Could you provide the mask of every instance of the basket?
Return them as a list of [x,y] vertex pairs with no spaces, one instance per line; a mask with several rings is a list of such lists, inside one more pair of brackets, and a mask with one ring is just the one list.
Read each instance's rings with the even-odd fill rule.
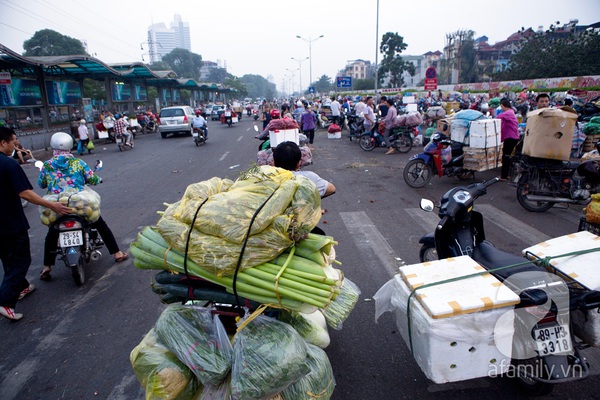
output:
[[581,217],[580,220],[579,224],[578,231],[587,231],[599,236],[600,236],[600,225],[591,223],[586,220],[585,217]]
[[595,149],[595,145],[599,140],[600,142],[600,134],[595,134],[591,135],[587,135],[585,140],[583,144],[583,150],[584,152],[591,151]]

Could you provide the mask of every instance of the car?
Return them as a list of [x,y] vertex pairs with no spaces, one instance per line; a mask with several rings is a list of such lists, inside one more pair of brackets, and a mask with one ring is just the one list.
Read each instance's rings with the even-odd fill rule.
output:
[[219,120],[221,115],[225,111],[225,107],[222,105],[214,105],[211,112],[210,117],[211,115],[211,120],[216,121],[214,120]]
[[158,118],[158,129],[162,138],[166,138],[169,133],[185,133],[192,136],[193,132],[192,121],[195,115],[193,109],[189,106],[174,106],[161,109]]

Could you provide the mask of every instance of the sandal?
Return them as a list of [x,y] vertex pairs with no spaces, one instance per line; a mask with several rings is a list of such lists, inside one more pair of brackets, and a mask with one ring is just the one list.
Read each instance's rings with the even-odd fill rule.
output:
[[50,281],[52,280],[51,271],[50,269],[43,268],[43,269],[40,274],[39,278],[43,281]]
[[123,256],[116,258],[115,257],[115,262],[119,263],[124,261],[128,259],[129,257],[129,255],[127,253],[123,253]]

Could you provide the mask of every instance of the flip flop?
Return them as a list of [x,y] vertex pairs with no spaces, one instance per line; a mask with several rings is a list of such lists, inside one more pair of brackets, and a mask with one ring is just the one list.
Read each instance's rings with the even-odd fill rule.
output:
[[124,255],[120,257],[116,258],[115,257],[115,262],[119,263],[124,261],[128,259],[129,257],[130,256],[126,253],[123,253]]
[[40,280],[45,281],[52,281],[51,270],[47,270],[43,269],[39,276]]

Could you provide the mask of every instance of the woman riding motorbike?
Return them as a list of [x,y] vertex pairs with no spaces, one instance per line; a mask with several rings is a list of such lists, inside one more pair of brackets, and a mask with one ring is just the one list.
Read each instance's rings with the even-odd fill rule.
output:
[[[82,190],[86,184],[96,185],[102,182],[101,178],[96,175],[83,160],[73,157],[70,150],[73,146],[73,138],[65,132],[57,132],[52,136],[50,144],[53,150],[53,157],[44,163],[39,175],[38,184],[41,188],[47,189],[49,194],[57,194],[72,188]],[[51,269],[54,264],[56,256],[55,252],[58,239],[58,231],[50,227],[45,239],[44,254],[44,266],[40,274],[40,280],[51,281]],[[128,254],[121,251],[111,230],[101,216],[98,220],[91,224],[99,233],[116,262],[121,262],[128,259]]]

